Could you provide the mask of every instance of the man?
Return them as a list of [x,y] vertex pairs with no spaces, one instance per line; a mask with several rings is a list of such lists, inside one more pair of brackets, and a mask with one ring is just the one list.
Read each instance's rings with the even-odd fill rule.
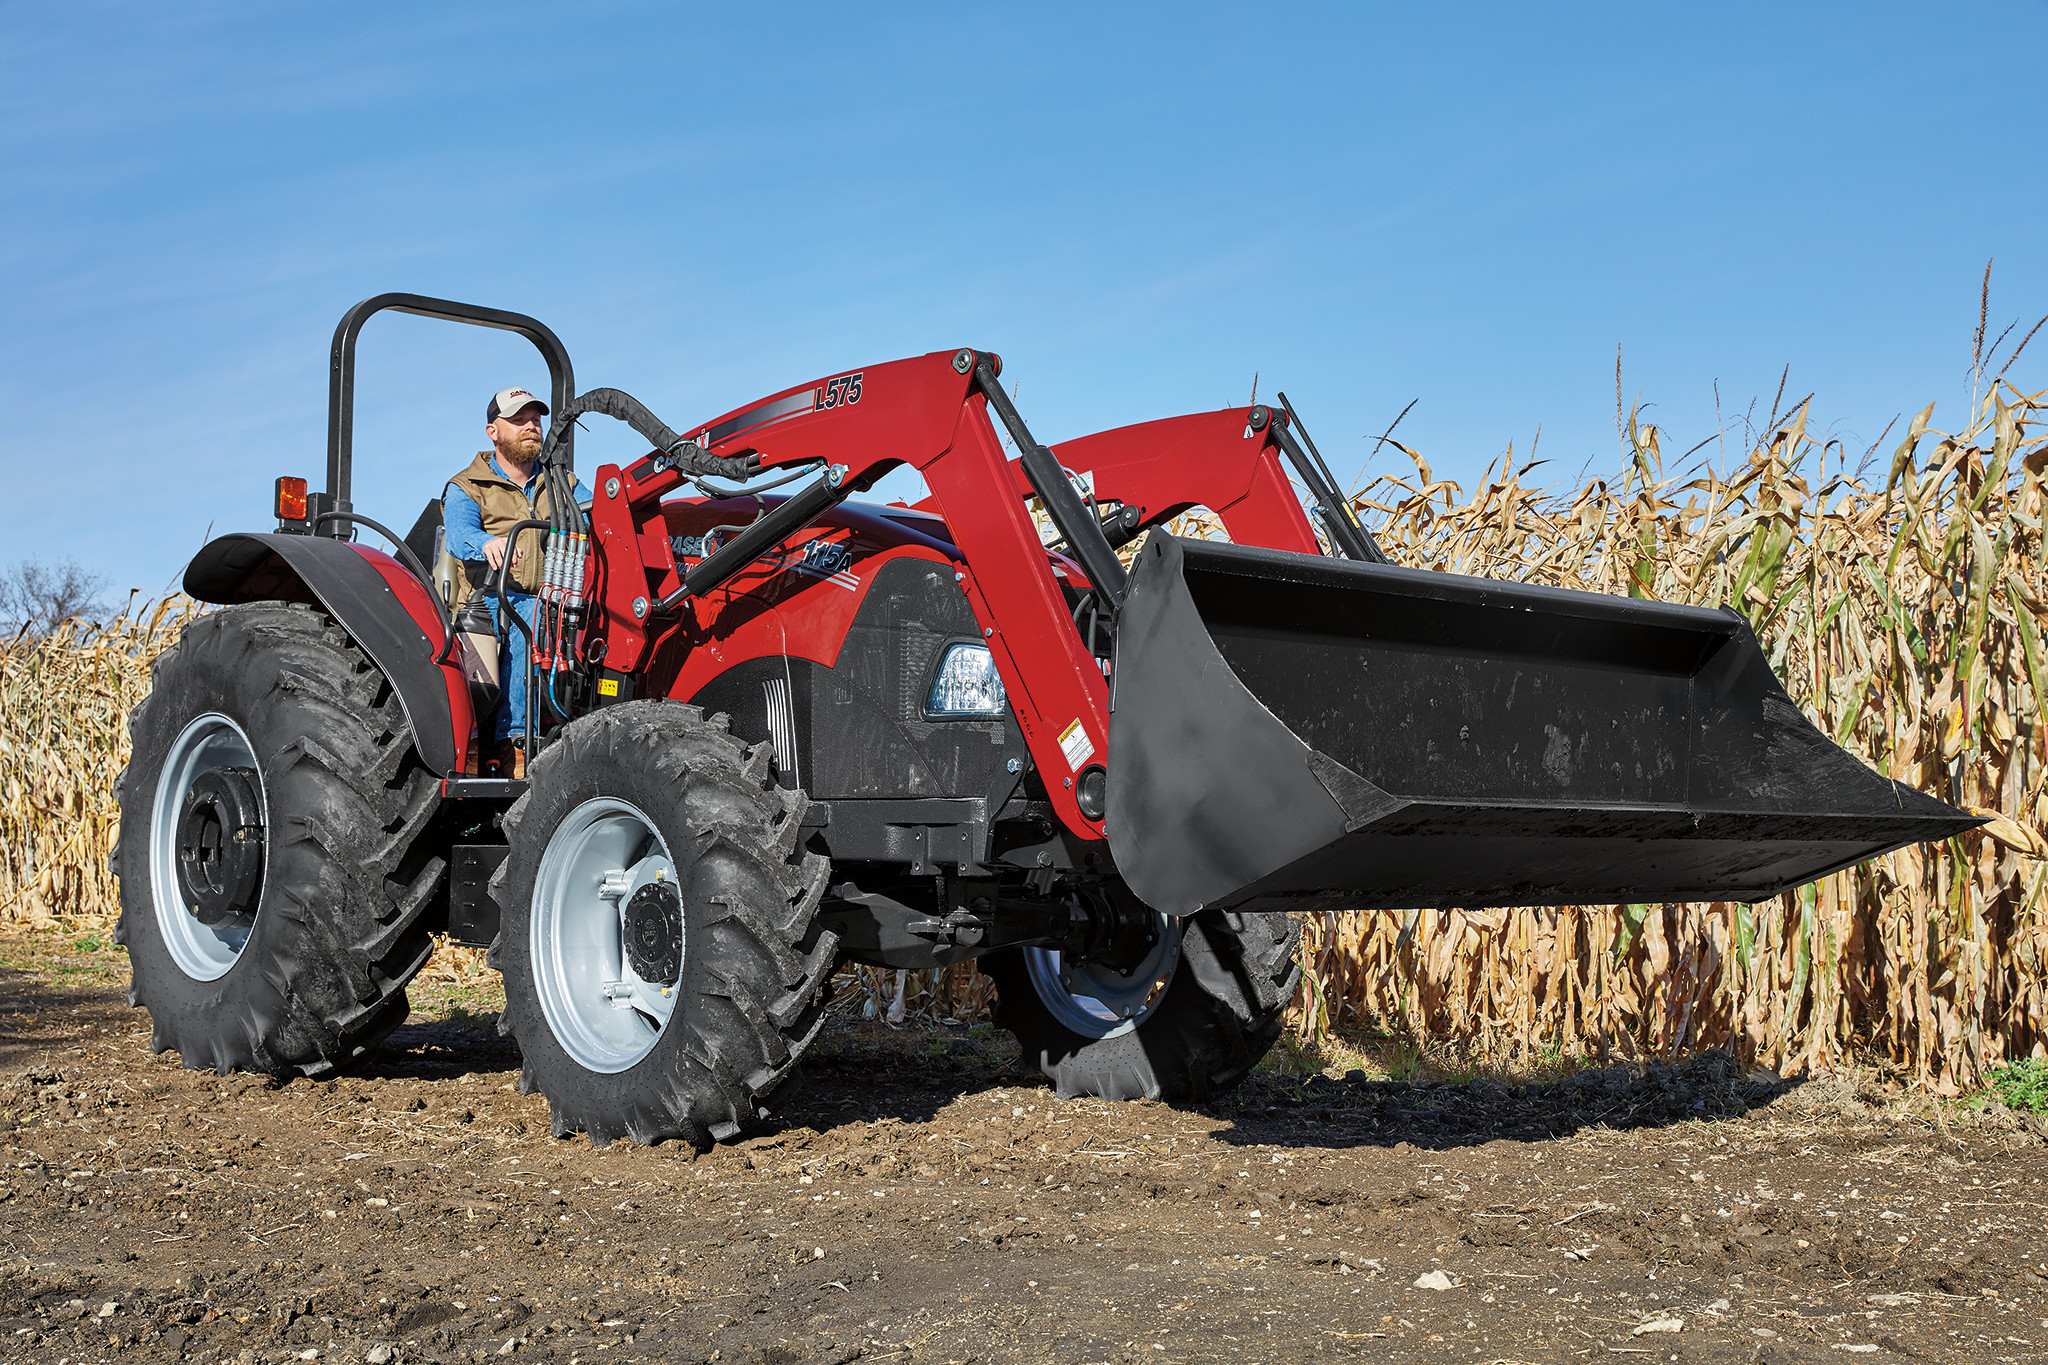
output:
[[[534,626],[545,536],[538,527],[522,532],[514,545],[507,536],[518,521],[550,516],[550,498],[541,488],[539,462],[547,406],[524,388],[501,389],[487,404],[485,433],[493,449],[478,452],[472,462],[449,480],[444,493],[444,525],[448,550],[467,567],[470,584],[493,581],[510,555],[506,600],[530,629]],[[502,629],[506,642],[500,668],[502,694],[486,755],[487,766],[505,776],[524,777],[525,759],[523,746],[528,705],[526,637],[516,628]],[[572,495],[581,503],[591,495],[579,480]]]

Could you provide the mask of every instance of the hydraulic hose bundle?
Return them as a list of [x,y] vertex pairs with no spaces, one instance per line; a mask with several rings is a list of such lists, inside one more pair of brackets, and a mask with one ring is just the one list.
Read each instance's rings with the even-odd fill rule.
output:
[[528,694],[526,748],[533,751],[537,717],[531,698],[541,694],[558,720],[569,719],[556,684],[564,669],[577,675],[598,656],[586,656],[582,638],[586,617],[591,536],[587,513],[575,497],[575,477],[564,450],[579,418],[593,412],[624,422],[674,460],[674,467],[690,475],[745,479],[755,471],[752,460],[715,457],[668,426],[635,397],[617,388],[599,387],[573,398],[554,414],[539,458],[541,485],[548,507],[548,517],[523,520],[508,532],[508,548],[528,528],[546,531],[533,627],[505,608],[511,556],[509,549],[492,585],[502,610],[527,637]]

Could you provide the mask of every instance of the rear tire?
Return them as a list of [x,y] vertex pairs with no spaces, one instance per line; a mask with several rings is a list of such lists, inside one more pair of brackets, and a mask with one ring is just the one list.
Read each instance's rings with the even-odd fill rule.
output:
[[[503,974],[507,1004],[499,1029],[516,1039],[522,1054],[521,1090],[546,1095],[556,1136],[582,1131],[598,1146],[625,1136],[645,1145],[678,1137],[702,1149],[769,1118],[768,1102],[824,1024],[826,985],[835,964],[839,937],[816,923],[830,862],[801,847],[805,796],[773,783],[768,745],[745,745],[694,706],[651,701],[615,705],[571,722],[529,765],[530,786],[505,817],[510,853],[490,885],[502,918],[492,958]],[[625,925],[648,936],[629,946]]]
[[1072,1007],[1046,994],[1056,989],[1026,958],[1031,949],[1007,949],[978,959],[980,968],[996,985],[995,1017],[1019,1039],[1023,1063],[1052,1080],[1061,1098],[1159,1099],[1178,1103],[1212,1098],[1239,1084],[1279,1037],[1283,1014],[1300,983],[1298,924],[1286,914],[1237,914],[1208,910],[1182,921],[1178,958],[1162,995],[1135,1020],[1098,1038],[1074,1029]]
[[[115,938],[129,950],[133,972],[130,1002],[151,1011],[155,1051],[176,1049],[187,1067],[320,1076],[364,1053],[407,1016],[405,987],[432,951],[424,914],[441,890],[447,862],[422,836],[438,807],[438,782],[421,762],[399,700],[380,671],[330,618],[306,605],[267,602],[234,606],[197,618],[156,662],[150,693],[129,718],[133,755],[120,783],[121,830],[111,861],[120,882],[121,915]],[[214,925],[194,914],[191,886],[177,875],[176,814],[207,769],[252,772],[261,808],[261,885]]]

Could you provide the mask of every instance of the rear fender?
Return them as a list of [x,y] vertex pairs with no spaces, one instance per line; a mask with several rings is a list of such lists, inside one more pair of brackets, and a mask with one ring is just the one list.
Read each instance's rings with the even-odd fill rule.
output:
[[223,604],[275,600],[310,603],[326,611],[390,680],[410,724],[423,762],[443,776],[461,773],[475,716],[460,667],[439,661],[447,641],[441,615],[422,585],[392,557],[367,547],[317,536],[236,532],[212,541],[192,560],[184,575],[184,591],[197,600]]

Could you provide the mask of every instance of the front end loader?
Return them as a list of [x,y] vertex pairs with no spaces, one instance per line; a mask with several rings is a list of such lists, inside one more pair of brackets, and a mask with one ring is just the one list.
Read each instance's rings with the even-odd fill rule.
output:
[[[187,569],[187,591],[216,604],[160,662],[122,789],[122,931],[158,1043],[194,1065],[320,1075],[363,1053],[396,1024],[435,930],[493,948],[526,1085],[547,1095],[557,1132],[707,1144],[756,1125],[824,1021],[827,979],[846,960],[913,969],[975,959],[996,984],[998,1015],[1061,1094],[1201,1099],[1237,1083],[1274,1041],[1299,976],[1293,910],[1761,898],[1904,844],[1962,833],[1974,818],[1875,773],[1813,728],[1783,692],[1740,615],[1396,567],[1352,514],[1291,406],[1253,405],[1139,424],[1047,447],[1033,439],[988,351],[951,350],[834,373],[678,431],[620,390],[576,391],[566,351],[534,318],[419,296],[384,294],[349,311],[334,337],[326,488],[280,480],[277,530],[217,539]],[[532,339],[552,372],[545,478],[568,490],[579,418],[612,416],[647,440],[647,454],[591,473],[592,500],[523,526],[545,549],[539,612],[519,642],[532,706],[524,781],[479,775],[476,740],[496,698],[454,616],[468,587],[433,573],[435,506],[402,538],[350,503],[354,350],[364,323],[386,309],[511,330]],[[856,499],[902,465],[931,490],[916,507]],[[1165,525],[1198,506],[1216,514],[1230,544],[1177,538]]]

